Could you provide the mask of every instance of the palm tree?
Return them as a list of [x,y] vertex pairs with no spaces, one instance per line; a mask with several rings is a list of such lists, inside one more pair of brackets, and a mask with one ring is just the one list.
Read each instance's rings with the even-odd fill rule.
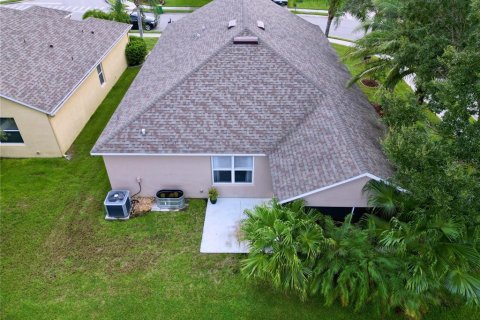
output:
[[313,211],[306,212],[303,201],[298,200],[286,205],[281,205],[274,199],[271,204],[259,206],[254,209],[245,211],[248,218],[242,225],[242,230],[251,247],[249,257],[242,262],[242,271],[247,279],[259,279],[272,282],[275,287],[285,290],[294,290],[305,298],[307,294],[308,280],[311,270],[321,250],[321,245],[324,240],[323,233],[317,222],[320,216]]
[[384,217],[389,218],[395,215],[400,205],[400,200],[401,194],[399,190],[394,186],[385,182],[381,181],[374,180],[370,180],[363,188],[363,192],[368,194],[368,204],[381,213]]
[[344,3],[344,0],[327,0],[328,8],[328,12],[327,23],[325,31],[326,38],[327,37],[329,36],[330,29],[332,22],[335,17],[338,17],[342,10],[341,10]]
[[393,285],[399,283],[395,272],[399,267],[400,263],[397,259],[390,257],[376,249],[371,239],[372,235],[369,229],[363,229],[351,223],[352,217],[351,213],[340,226],[337,226],[330,217],[325,216],[322,225],[326,237],[325,246],[314,267],[312,273],[310,290],[311,294],[321,294],[325,299],[327,305],[331,305],[337,299],[344,306],[353,305],[356,310],[361,309],[367,302],[372,302],[380,313],[386,311],[390,308],[389,301]]
[[325,0],[328,5],[328,14],[327,23],[325,31],[325,35],[328,37],[329,36],[330,28],[334,18],[338,18],[342,15],[348,12],[349,13],[364,23],[368,18],[368,14],[375,11],[375,7],[372,0]]
[[123,3],[123,0],[111,0],[108,2],[109,6],[109,12],[115,22],[116,21],[121,22],[128,23],[131,21]]
[[[417,293],[416,299],[427,298],[431,303],[439,299],[440,291],[444,289],[453,294],[462,296],[469,302],[480,304],[480,280],[477,275],[480,265],[480,255],[473,244],[473,240],[465,236],[466,225],[452,217],[444,216],[418,211],[415,218],[407,222],[403,222],[394,217],[390,222],[390,229],[383,232],[379,242],[383,248],[401,259],[405,265],[403,275],[406,289],[410,294]],[[403,305],[407,305],[404,300]]]

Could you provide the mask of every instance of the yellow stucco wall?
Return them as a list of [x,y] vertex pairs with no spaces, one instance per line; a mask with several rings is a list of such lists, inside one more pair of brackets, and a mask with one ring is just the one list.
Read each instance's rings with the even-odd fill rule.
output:
[[102,65],[106,82],[101,86],[96,69],[93,70],[76,90],[65,102],[53,118],[43,113],[0,97],[0,117],[13,117],[24,140],[24,144],[12,144],[0,143],[0,156],[16,158],[31,157],[59,157],[65,154],[102,101],[127,67],[127,63],[125,55],[125,48],[128,42],[128,34],[125,34],[104,59]]
[[110,90],[117,81],[127,66],[125,54],[125,48],[128,42],[128,35],[126,34],[115,46],[102,62],[103,71],[105,76],[105,83],[101,86],[96,68],[94,69],[54,116],[50,118],[50,122],[58,141],[63,155],[69,149],[71,145]]
[[47,115],[43,113],[24,106],[0,97],[0,117],[14,118],[24,141],[22,144],[0,143],[0,157],[7,157],[20,158],[31,157],[58,157],[62,155],[58,145]]

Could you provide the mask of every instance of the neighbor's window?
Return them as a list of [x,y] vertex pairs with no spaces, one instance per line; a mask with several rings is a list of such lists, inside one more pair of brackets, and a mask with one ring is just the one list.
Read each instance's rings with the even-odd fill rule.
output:
[[218,156],[216,157],[212,157],[212,163],[213,179],[214,183],[252,183],[253,179],[253,156]]
[[103,71],[102,65],[101,63],[96,66],[98,67],[96,67],[100,82],[100,83],[102,86],[105,82],[104,72]]
[[19,130],[13,118],[0,118],[1,139],[0,140],[1,143],[22,143],[24,142]]

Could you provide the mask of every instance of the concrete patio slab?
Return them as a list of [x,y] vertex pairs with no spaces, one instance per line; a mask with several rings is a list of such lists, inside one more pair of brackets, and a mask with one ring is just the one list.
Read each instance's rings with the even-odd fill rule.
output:
[[246,209],[251,209],[260,204],[270,201],[270,199],[258,198],[219,198],[214,206],[209,202],[207,206],[201,245],[200,252],[205,253],[249,253],[248,243],[244,241],[239,241],[238,236],[241,220],[246,218],[244,211]]

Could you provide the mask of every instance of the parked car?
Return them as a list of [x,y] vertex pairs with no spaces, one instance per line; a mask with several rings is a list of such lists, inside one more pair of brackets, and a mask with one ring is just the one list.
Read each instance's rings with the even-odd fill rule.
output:
[[[157,26],[158,22],[158,18],[155,15],[142,13],[142,21],[144,25],[144,29],[148,31],[153,29]],[[130,22],[132,25],[132,29],[138,29],[138,19],[137,12],[132,12],[130,15]]]
[[281,6],[284,6],[288,5],[288,0],[271,0],[275,3]]

